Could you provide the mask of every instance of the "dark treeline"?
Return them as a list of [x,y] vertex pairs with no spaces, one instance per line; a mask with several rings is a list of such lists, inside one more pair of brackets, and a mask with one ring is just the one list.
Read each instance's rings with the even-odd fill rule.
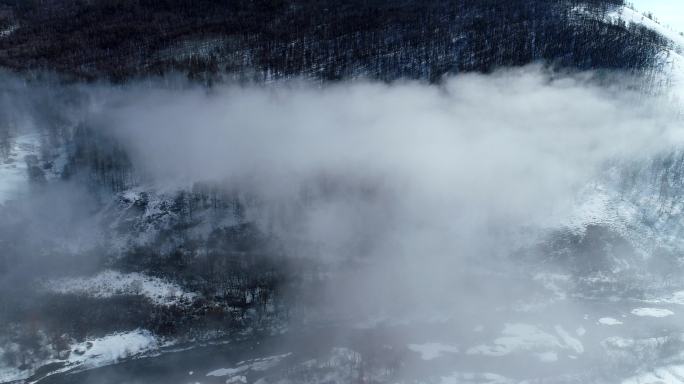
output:
[[362,76],[383,80],[407,78],[435,81],[445,74],[466,71],[490,71],[498,67],[542,61],[583,69],[606,68],[639,69],[655,65],[654,55],[668,43],[656,33],[640,26],[606,21],[606,15],[621,4],[622,0],[457,0],[395,1],[359,0],[236,0],[232,1],[192,0],[39,0],[23,1],[3,0],[0,17],[6,32],[0,39],[0,65],[19,70],[46,69],[89,79],[105,76],[116,82],[137,76],[181,71],[196,79],[212,79],[223,73],[243,80],[259,81],[294,76],[331,80]]

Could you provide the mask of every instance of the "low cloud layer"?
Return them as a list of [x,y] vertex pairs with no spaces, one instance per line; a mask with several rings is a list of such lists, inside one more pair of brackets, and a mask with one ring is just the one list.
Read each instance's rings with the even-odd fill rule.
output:
[[[307,189],[339,189],[336,196],[323,196],[329,206],[298,213],[312,215],[309,230],[326,232],[324,227],[349,224],[342,234],[359,228],[359,222],[437,227],[449,237],[487,226],[537,225],[564,213],[578,188],[592,178],[608,160],[644,156],[670,145],[677,122],[664,109],[628,93],[621,94],[592,85],[586,74],[553,79],[535,67],[490,75],[466,75],[453,78],[438,87],[415,83],[337,85],[321,89],[299,84],[274,88],[230,87],[190,91],[132,90],[118,96],[92,117],[93,124],[107,129],[127,145],[139,170],[149,177],[145,180],[159,187],[186,186],[199,181],[220,181],[259,196],[265,201],[291,206],[303,198]],[[326,235],[312,233],[311,239]]]
[[[518,245],[534,238],[540,229],[559,225],[572,210],[578,190],[600,174],[609,163],[647,157],[675,145],[678,122],[667,106],[632,93],[595,85],[592,74],[552,76],[535,67],[489,74],[456,76],[437,86],[414,83],[381,84],[360,82],[319,88],[300,83],[271,87],[224,87],[177,91],[135,88],[113,94],[88,121],[112,134],[126,146],[145,184],[164,190],[190,186],[194,182],[213,181],[255,197],[260,203],[247,212],[249,218],[282,240],[288,253],[342,263],[353,260],[371,263],[368,268],[342,279],[332,292],[356,292],[337,300],[349,308],[388,306],[404,307],[464,286],[465,274],[474,259],[479,265],[494,265]],[[500,285],[495,292],[480,292],[484,295],[501,296]]]
[[[358,292],[342,299],[340,306],[359,307],[359,296],[371,308],[379,303],[401,306],[452,289],[473,260],[484,265],[497,263],[515,247],[533,238],[539,229],[557,226],[572,210],[578,190],[598,176],[609,162],[648,156],[674,144],[678,122],[667,106],[632,93],[594,85],[594,74],[550,75],[537,66],[485,75],[463,75],[448,79],[440,86],[412,82],[388,84],[359,82],[319,87],[298,83],[270,86],[220,86],[210,89],[187,87],[176,89],[150,84],[113,88],[101,86],[74,86],[79,100],[69,105],[67,117],[113,136],[130,156],[141,186],[163,191],[190,187],[197,182],[215,182],[259,201],[246,212],[248,218],[281,241],[287,253],[343,264],[351,260],[371,265],[341,280],[334,289]],[[401,297],[395,304],[390,298]]]
[[[627,90],[639,82],[616,73],[557,74],[535,66],[483,75],[463,75],[445,79],[442,84],[349,82],[322,86],[299,82],[258,85],[219,85],[208,89],[169,79],[115,86],[104,84],[71,84],[0,77],[0,189],[0,300],[9,311],[5,316],[35,334],[33,323],[21,320],[46,314],[41,326],[58,336],[69,330],[92,340],[94,352],[102,341],[143,334],[157,346],[158,336],[136,328],[167,327],[168,319],[197,322],[169,337],[195,337],[194,329],[214,335],[214,324],[227,332],[240,331],[240,326],[216,316],[213,308],[225,307],[249,327],[259,329],[262,315],[290,328],[281,351],[307,350],[305,366],[344,345],[358,347],[362,372],[373,365],[375,351],[387,358],[409,348],[410,353],[391,363],[399,377],[413,378],[464,368],[464,372],[491,371],[524,379],[579,372],[579,383],[597,372],[623,378],[634,374],[632,367],[652,364],[640,348],[623,360],[624,346],[643,338],[660,361],[681,344],[679,327],[641,320],[642,314],[668,314],[663,321],[676,319],[677,309],[665,312],[664,303],[674,303],[678,292],[643,312],[654,273],[633,251],[628,241],[606,228],[586,230],[584,243],[580,235],[554,232],[567,221],[581,225],[575,211],[579,205],[593,206],[578,194],[596,179],[639,184],[647,199],[658,194],[665,178],[679,178],[679,165],[670,173],[651,158],[681,146],[681,117],[667,100]],[[201,371],[205,354],[188,351],[165,372]],[[97,300],[74,296],[71,301],[41,303],[49,287],[63,295],[102,288]],[[211,197],[189,208],[180,192],[195,189],[227,199],[211,205]],[[177,289],[192,292],[193,304],[160,317],[159,311],[177,300]],[[425,369],[415,364],[419,351],[435,349],[455,358],[431,361]],[[261,286],[252,282],[282,266],[284,272]],[[656,170],[632,177],[632,163]],[[164,299],[158,289],[144,290],[149,280],[170,293]],[[122,364],[123,374],[137,380],[140,373]],[[237,359],[241,342],[225,345]],[[622,272],[644,266],[644,277]],[[260,347],[246,342],[251,359]],[[297,372],[297,364],[288,362],[287,371]],[[243,221],[255,224],[221,229]],[[667,274],[677,270],[664,259]],[[611,340],[623,346],[613,354]],[[301,339],[301,329],[315,333]],[[613,300],[624,293],[630,300]],[[12,328],[0,337],[12,337]]]

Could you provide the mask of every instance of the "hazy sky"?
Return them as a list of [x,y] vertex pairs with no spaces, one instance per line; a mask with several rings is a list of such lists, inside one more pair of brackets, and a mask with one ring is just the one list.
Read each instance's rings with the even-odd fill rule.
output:
[[673,29],[680,32],[684,32],[684,0],[631,0],[638,11],[651,11],[661,23],[668,25]]

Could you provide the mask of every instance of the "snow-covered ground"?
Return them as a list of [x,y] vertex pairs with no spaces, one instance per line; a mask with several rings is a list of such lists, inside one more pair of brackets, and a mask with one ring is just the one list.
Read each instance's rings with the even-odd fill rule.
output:
[[[673,95],[678,102],[684,102],[684,35],[680,32],[684,31],[684,25],[678,26],[683,30],[678,30],[671,26],[666,26],[644,15],[643,12],[649,10],[637,11],[627,7],[622,7],[617,11],[608,16],[615,20],[620,19],[628,23],[634,23],[642,25],[657,32],[668,39],[672,41],[672,47],[664,52],[663,59],[667,75],[671,84]],[[655,14],[653,18],[668,18],[668,15]],[[683,15],[684,13],[684,2],[678,7]],[[679,3],[681,2],[672,0],[670,3]],[[646,4],[638,4],[646,8]]]
[[150,332],[145,330],[138,329],[133,331],[112,334],[100,338],[90,339],[72,346],[68,359],[66,360],[70,367],[77,365],[87,368],[93,368],[114,363],[122,359],[159,348],[162,344],[159,338]]
[[672,41],[681,48],[684,47],[684,37],[677,31],[671,28],[669,28],[649,18],[640,12],[627,7],[623,7],[611,15],[610,17],[619,18],[628,23],[635,23],[640,24],[659,33]]
[[637,11],[652,13],[657,20],[662,24],[676,32],[684,32],[684,2],[673,0],[631,0],[626,3],[631,3]]
[[99,338],[92,338],[82,342],[74,344],[70,347],[70,351],[68,357],[63,360],[55,360],[51,361],[65,363],[64,367],[53,372],[50,374],[56,374],[77,369],[91,369],[113,364],[125,359],[129,358],[153,351],[164,345],[160,338],[146,330],[138,329],[132,331],[115,333]]
[[43,287],[52,292],[62,294],[80,295],[98,298],[107,298],[120,295],[137,295],[145,297],[155,304],[160,306],[179,305],[187,305],[191,303],[197,298],[197,294],[192,292],[186,292],[178,285],[159,278],[135,272],[131,273],[123,273],[111,270],[107,270],[92,276],[63,278],[44,282]]
[[[52,363],[63,363],[63,367],[52,372],[51,375],[75,369],[92,369],[116,363],[124,359],[129,358],[153,351],[168,344],[163,342],[160,338],[146,330],[138,329],[133,331],[114,333],[98,338],[92,338],[70,345],[68,353],[65,357],[45,361],[45,364]],[[10,345],[0,347],[0,383],[18,380],[25,380],[33,374],[32,370],[21,369],[17,367],[2,365],[3,354],[13,347]]]

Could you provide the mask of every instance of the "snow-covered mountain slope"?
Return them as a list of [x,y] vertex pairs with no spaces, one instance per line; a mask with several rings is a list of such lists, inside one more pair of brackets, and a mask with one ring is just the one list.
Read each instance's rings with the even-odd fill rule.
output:
[[643,26],[661,35],[671,41],[668,46],[663,47],[659,56],[663,64],[665,79],[679,103],[684,103],[684,34],[671,28],[666,27],[650,18],[646,15],[630,7],[624,6],[608,15],[609,19],[622,21],[628,24],[634,24]]
[[657,32],[673,42],[677,50],[684,49],[684,36],[680,32],[668,27],[664,26],[650,18],[646,15],[636,10],[629,7],[624,6],[609,14],[609,17],[621,20],[627,23],[633,23],[645,26],[645,27]]

